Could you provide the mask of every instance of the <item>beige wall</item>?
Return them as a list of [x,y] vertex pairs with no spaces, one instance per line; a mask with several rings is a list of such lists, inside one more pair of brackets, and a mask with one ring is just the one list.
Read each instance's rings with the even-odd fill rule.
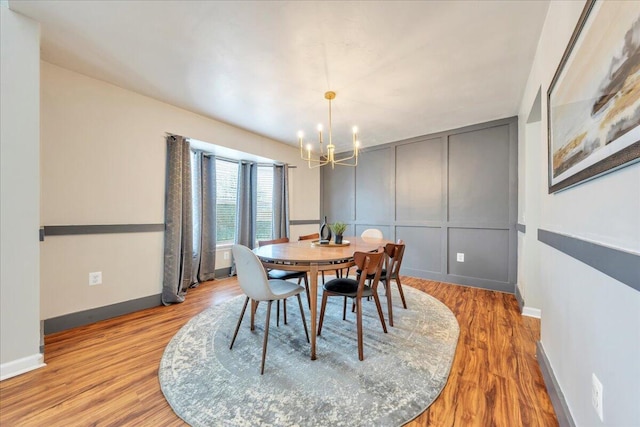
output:
[[[319,174],[317,170],[309,170],[299,159],[295,148],[88,77],[45,62],[41,62],[41,219],[42,225],[137,224],[164,223],[165,159],[165,131],[299,166],[291,171],[290,204],[292,220],[318,219],[319,209]],[[45,319],[160,293],[162,284],[163,232],[49,237],[42,244],[41,317]],[[102,271],[104,284],[89,287],[88,272]],[[220,253],[218,267],[228,265]],[[292,234],[296,234],[299,227],[292,227]]]
[[0,4],[0,166],[0,370],[0,378],[4,379],[41,366],[43,359],[39,351],[40,337],[39,294],[39,245],[38,238],[39,216],[39,107],[39,43],[40,31],[38,23],[7,9],[6,4]]

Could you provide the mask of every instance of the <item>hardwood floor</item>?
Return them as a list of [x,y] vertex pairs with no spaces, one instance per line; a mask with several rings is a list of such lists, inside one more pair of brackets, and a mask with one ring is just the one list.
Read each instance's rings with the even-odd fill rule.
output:
[[[206,283],[190,290],[184,303],[167,307],[157,307],[79,328],[50,335],[45,338],[45,368],[0,382],[0,426],[7,426],[181,426],[185,425],[172,411],[161,392],[157,375],[159,363],[165,347],[174,334],[192,317],[204,309],[241,293],[235,278]],[[460,325],[460,337],[448,384],[430,408],[406,426],[554,426],[558,424],[535,357],[535,344],[539,337],[539,320],[521,316],[513,295],[406,277],[403,283],[426,292],[443,302],[454,312]]]

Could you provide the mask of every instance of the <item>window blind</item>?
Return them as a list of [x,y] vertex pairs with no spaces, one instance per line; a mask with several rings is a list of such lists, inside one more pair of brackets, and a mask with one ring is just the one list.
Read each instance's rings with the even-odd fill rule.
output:
[[217,245],[232,244],[235,242],[236,232],[236,215],[237,195],[238,167],[237,163],[219,159],[216,159],[216,241]]

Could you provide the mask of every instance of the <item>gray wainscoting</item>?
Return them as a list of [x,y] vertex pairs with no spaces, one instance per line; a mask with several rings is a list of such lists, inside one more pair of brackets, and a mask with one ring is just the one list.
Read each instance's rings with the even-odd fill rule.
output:
[[[504,119],[374,147],[362,151],[357,168],[335,167],[321,169],[321,217],[327,216],[329,222],[342,221],[349,223],[348,235],[360,235],[365,228],[379,228],[389,240],[403,239],[407,245],[402,271],[408,275],[514,293],[516,279],[517,237],[517,117]],[[457,253],[465,253],[465,262],[456,262]]]

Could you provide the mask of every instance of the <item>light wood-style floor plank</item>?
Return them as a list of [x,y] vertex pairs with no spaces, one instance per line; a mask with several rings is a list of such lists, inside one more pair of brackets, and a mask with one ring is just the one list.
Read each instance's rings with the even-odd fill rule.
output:
[[[47,367],[0,382],[0,426],[6,426],[147,426],[185,426],[168,405],[160,389],[158,378],[159,363],[165,347],[174,334],[192,317],[207,308],[241,294],[235,278],[205,283],[189,291],[185,303],[166,307],[157,307],[47,336],[45,340],[45,359]],[[536,358],[535,342],[539,340],[540,326],[538,320],[521,316],[513,295],[413,278],[403,277],[403,283],[428,293],[446,304],[455,314],[460,325],[460,339],[447,385],[432,406],[407,425],[411,427],[426,426],[554,426],[558,425]],[[396,316],[401,316],[402,308],[394,301]]]

